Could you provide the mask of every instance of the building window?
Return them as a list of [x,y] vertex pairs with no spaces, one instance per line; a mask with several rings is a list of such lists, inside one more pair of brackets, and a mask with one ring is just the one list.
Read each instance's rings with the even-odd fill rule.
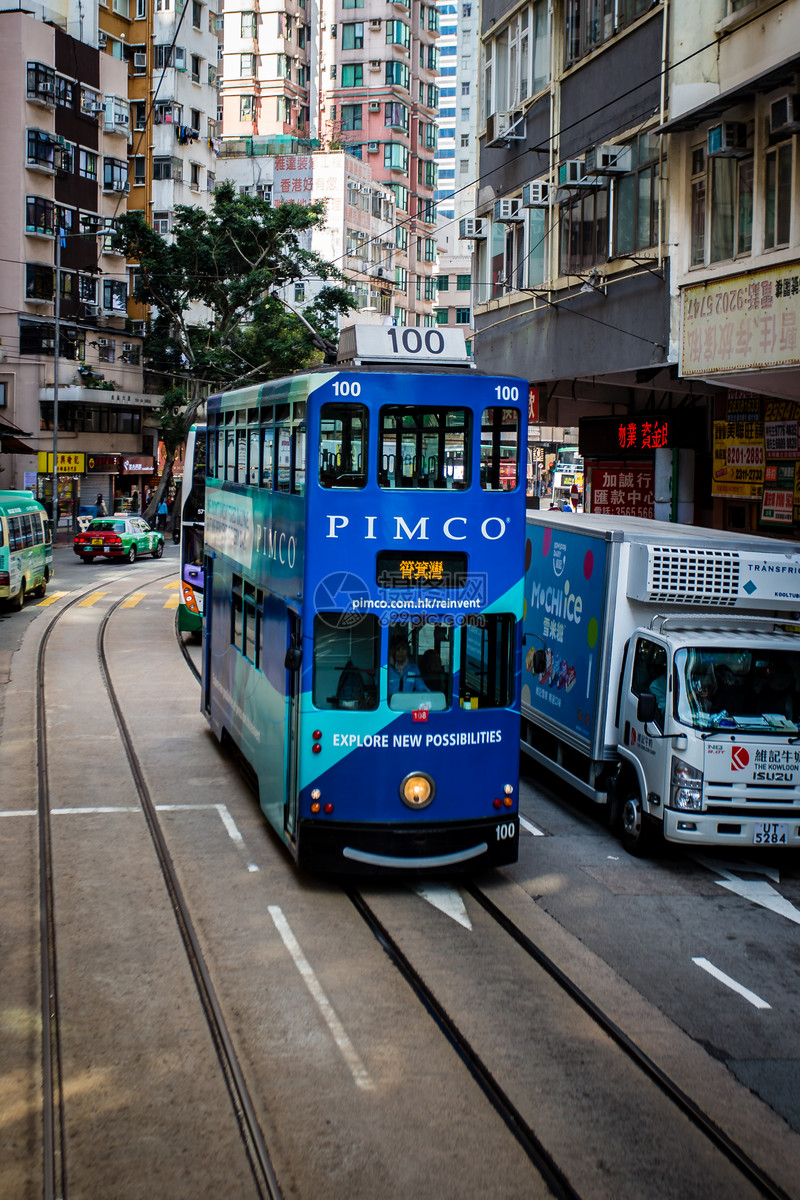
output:
[[47,235],[53,235],[55,228],[55,206],[53,201],[48,199],[34,196],[28,196],[26,202],[26,232]]
[[347,131],[362,130],[362,104],[343,104],[341,107],[341,131]]
[[90,180],[96,181],[98,176],[98,158],[97,154],[85,149],[80,149],[79,154],[79,175],[83,178]]
[[471,275],[456,275],[456,290],[470,290],[471,284]]
[[37,264],[26,264],[26,287],[25,294],[27,299],[32,299],[52,302],[54,298],[54,273],[53,268]]
[[103,308],[116,314],[126,315],[127,309],[127,283],[118,281],[106,279],[102,280],[103,293]]
[[243,11],[241,14],[241,25],[240,30],[242,38],[255,38],[257,33],[257,20],[256,13],[252,11]]
[[255,55],[250,53],[240,55],[240,77],[250,77],[254,75],[255,71]]
[[620,255],[656,245],[658,238],[658,209],[659,201],[661,140],[659,135],[641,134],[632,147],[632,173],[624,175],[617,181],[616,202],[615,252]]
[[703,265],[705,261],[706,196],[706,159],[704,146],[692,149],[691,212],[691,266]]
[[577,199],[572,204],[561,206],[561,274],[575,276],[608,258],[608,204],[609,194],[607,189],[598,189],[597,191]]
[[753,181],[753,159],[717,158],[711,159],[710,196],[710,229],[709,260],[715,262],[730,259],[742,254],[749,254],[752,247]]
[[364,44],[364,26],[363,22],[351,22],[342,24],[342,48],[346,50],[349,49],[362,49]]
[[171,224],[169,211],[157,211],[153,213],[153,229],[162,236],[170,233]]
[[192,0],[192,24],[195,29],[201,29],[202,25],[202,4],[197,2],[199,0]]
[[256,97],[253,95],[240,95],[240,120],[245,121],[251,121],[255,118],[256,104]]
[[294,301],[300,303],[305,301],[305,282],[297,282],[294,286]]
[[650,9],[653,0],[584,0],[566,0],[564,15],[565,21],[565,58],[568,65],[591,53]]
[[765,158],[765,248],[769,249],[790,243],[791,230],[792,173],[793,144],[790,140],[767,151]]
[[518,11],[485,45],[484,54],[483,83],[484,117],[496,112],[508,112],[519,106],[530,96],[547,86],[550,75],[550,39],[547,8],[547,0],[537,0]]
[[456,308],[455,313],[456,325],[470,325],[470,308]]
[[406,106],[398,102],[387,102],[385,105],[385,126],[404,131],[407,135],[409,131],[409,110]]
[[388,61],[386,64],[385,80],[386,84],[399,86],[409,91],[410,72],[408,65],[398,62]]
[[145,156],[135,156],[133,161],[134,163],[134,186],[140,186],[145,184],[146,176],[146,160]]
[[343,64],[341,75],[341,87],[363,87],[363,64]]
[[448,325],[448,310],[440,308],[436,310],[435,318],[437,325]]
[[409,152],[406,147],[398,143],[384,143],[384,168],[406,174],[408,173],[408,166]]

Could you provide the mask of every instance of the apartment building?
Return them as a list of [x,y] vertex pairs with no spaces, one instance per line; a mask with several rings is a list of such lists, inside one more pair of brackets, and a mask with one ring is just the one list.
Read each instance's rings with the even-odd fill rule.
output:
[[479,4],[466,0],[440,0],[437,6],[440,17],[440,73],[438,78],[440,105],[438,116],[437,185],[435,195],[439,224],[473,214],[477,187],[477,165],[476,106],[478,94],[479,64]]
[[[109,499],[138,485],[154,463],[146,458],[146,431],[160,398],[143,392],[140,333],[128,317],[129,277],[126,261],[110,247],[113,226],[127,199],[129,116],[127,63],[67,34],[61,27],[20,11],[0,11],[0,28],[8,63],[0,79],[0,97],[5,118],[0,135],[5,170],[0,178],[0,261],[0,418],[22,432],[10,440],[1,439],[0,487],[30,487],[49,500],[53,465],[54,388],[58,389],[58,432],[59,486],[67,519],[100,490]],[[126,476],[124,460],[139,468]]]
[[[670,352],[670,246],[666,135],[668,92],[664,57],[673,6],[665,0],[536,0],[511,6],[506,0],[486,0],[481,12],[480,179],[475,216],[460,223],[461,235],[475,239],[475,360],[480,367],[500,362],[538,387],[540,426],[556,432],[592,419],[592,435],[582,447],[587,460],[587,507],[591,507],[594,481],[615,480],[596,495],[595,510],[711,521],[708,386],[683,379]],[[674,413],[690,404],[696,409],[694,422],[679,421]]]
[[670,182],[669,237],[672,247],[671,330],[670,357],[679,363],[681,377],[696,387],[713,387],[711,490],[715,522],[719,527],[795,534],[800,528],[800,176],[797,137],[800,132],[800,3],[762,0],[721,0],[698,7],[684,0],[673,0],[669,115],[663,129],[670,136],[667,163]]

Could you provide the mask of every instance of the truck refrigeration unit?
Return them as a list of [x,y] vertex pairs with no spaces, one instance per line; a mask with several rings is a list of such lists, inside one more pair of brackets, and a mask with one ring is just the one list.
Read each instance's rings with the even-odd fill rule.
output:
[[630,853],[643,854],[660,831],[668,841],[710,845],[800,846],[800,550],[792,543],[628,517],[543,512],[528,512],[522,685],[522,750],[606,809]]

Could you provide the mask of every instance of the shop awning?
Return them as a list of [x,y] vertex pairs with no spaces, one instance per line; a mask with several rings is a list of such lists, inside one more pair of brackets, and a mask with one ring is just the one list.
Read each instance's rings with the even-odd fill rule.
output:
[[711,97],[699,105],[668,120],[653,132],[674,133],[690,130],[721,115],[734,106],[754,100],[756,95],[774,90],[781,87],[793,87],[795,75],[800,71],[800,56],[795,54],[791,57],[731,89]]
[[26,445],[19,439],[33,437],[32,433],[23,430],[7,419],[0,417],[0,453],[13,453],[36,454],[37,450]]

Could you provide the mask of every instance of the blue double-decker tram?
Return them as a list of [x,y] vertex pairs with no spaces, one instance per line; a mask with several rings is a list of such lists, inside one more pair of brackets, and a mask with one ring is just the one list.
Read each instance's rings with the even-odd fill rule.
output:
[[468,368],[461,331],[366,326],[343,331],[337,365],[210,398],[208,405],[203,706],[217,737],[232,739],[256,777],[262,810],[301,866],[348,873],[456,871],[517,860],[521,642],[525,531],[525,482],[520,469],[526,447],[527,382],[480,374]]

